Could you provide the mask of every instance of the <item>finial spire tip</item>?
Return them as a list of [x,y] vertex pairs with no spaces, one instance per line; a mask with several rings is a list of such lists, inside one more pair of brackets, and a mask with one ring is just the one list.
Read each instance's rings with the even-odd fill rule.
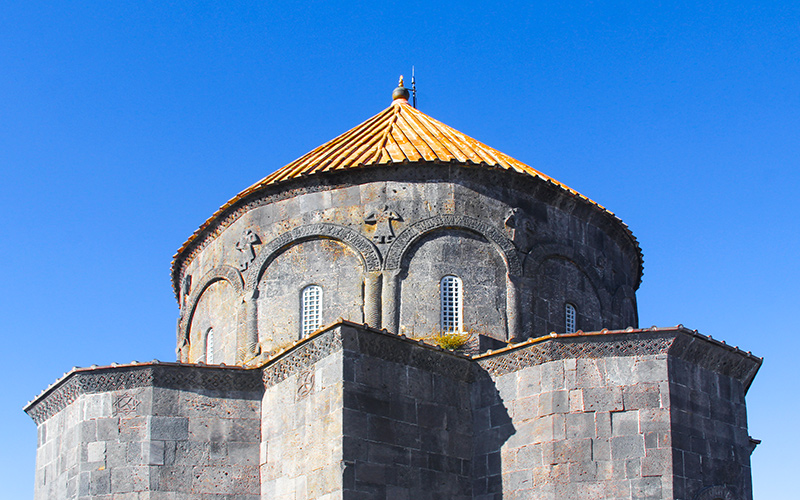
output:
[[401,99],[407,101],[410,95],[410,93],[408,89],[404,87],[403,75],[401,75],[399,79],[399,83],[397,88],[393,90],[392,97],[393,101]]

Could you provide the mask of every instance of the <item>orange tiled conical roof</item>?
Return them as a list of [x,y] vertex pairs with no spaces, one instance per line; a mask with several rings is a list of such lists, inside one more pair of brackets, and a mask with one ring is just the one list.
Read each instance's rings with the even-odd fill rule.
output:
[[408,104],[408,89],[402,89],[402,85],[395,90],[393,102],[389,107],[352,129],[320,146],[264,178],[243,191],[217,210],[208,220],[199,227],[177,252],[173,264],[173,277],[176,270],[176,265],[185,251],[211,226],[227,211],[237,203],[265,187],[316,174],[397,164],[409,164],[450,163],[502,169],[541,179],[596,207],[621,223],[634,241],[633,236],[624,224],[604,207],[537,170],[458,131],[449,126],[434,119]]
[[468,136],[434,119],[411,106],[406,99],[398,98],[386,109],[359,125],[292,162],[261,180],[238,195],[230,204],[266,186],[313,174],[382,165],[428,162],[461,163],[499,168],[533,176],[552,182],[573,194],[590,201],[575,191],[533,168]]

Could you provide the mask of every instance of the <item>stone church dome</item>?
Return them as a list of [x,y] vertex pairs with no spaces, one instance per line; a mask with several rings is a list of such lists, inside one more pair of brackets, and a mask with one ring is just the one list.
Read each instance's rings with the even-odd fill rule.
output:
[[173,283],[181,310],[178,328],[178,356],[184,362],[242,364],[277,350],[341,318],[415,338],[429,337],[444,332],[470,332],[478,347],[561,332],[638,327],[635,292],[642,278],[642,257],[637,242],[625,224],[605,208],[558,181],[430,117],[410,105],[401,83],[389,108],[271,174],[235,196],[208,219],[177,252],[172,267]]

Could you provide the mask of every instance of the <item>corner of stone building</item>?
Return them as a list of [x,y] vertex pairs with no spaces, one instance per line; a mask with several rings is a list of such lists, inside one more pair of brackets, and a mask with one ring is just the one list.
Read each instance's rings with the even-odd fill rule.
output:
[[762,363],[762,359],[692,331],[681,329],[670,350],[669,363],[669,383],[675,498],[690,500],[695,499],[739,498],[752,499],[752,485],[750,459],[754,446],[748,431],[745,397],[747,391]]

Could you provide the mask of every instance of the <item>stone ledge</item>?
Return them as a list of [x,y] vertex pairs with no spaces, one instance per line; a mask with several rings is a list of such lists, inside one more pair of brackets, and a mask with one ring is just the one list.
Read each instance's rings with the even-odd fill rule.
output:
[[63,376],[23,408],[38,425],[79,398],[80,395],[131,389],[145,387],[158,387],[174,389],[201,389],[205,391],[215,391],[245,393],[253,393],[254,398],[259,396],[263,390],[257,370],[247,370],[240,367],[210,366],[191,364],[154,362],[101,367],[75,368]]
[[580,357],[595,358],[604,357],[667,354],[741,381],[746,392],[762,363],[763,359],[712,338],[679,325],[675,327],[664,328],[634,329],[592,332],[578,332],[571,334],[556,334],[535,338],[472,357],[483,368],[493,375],[500,375],[551,361]]

